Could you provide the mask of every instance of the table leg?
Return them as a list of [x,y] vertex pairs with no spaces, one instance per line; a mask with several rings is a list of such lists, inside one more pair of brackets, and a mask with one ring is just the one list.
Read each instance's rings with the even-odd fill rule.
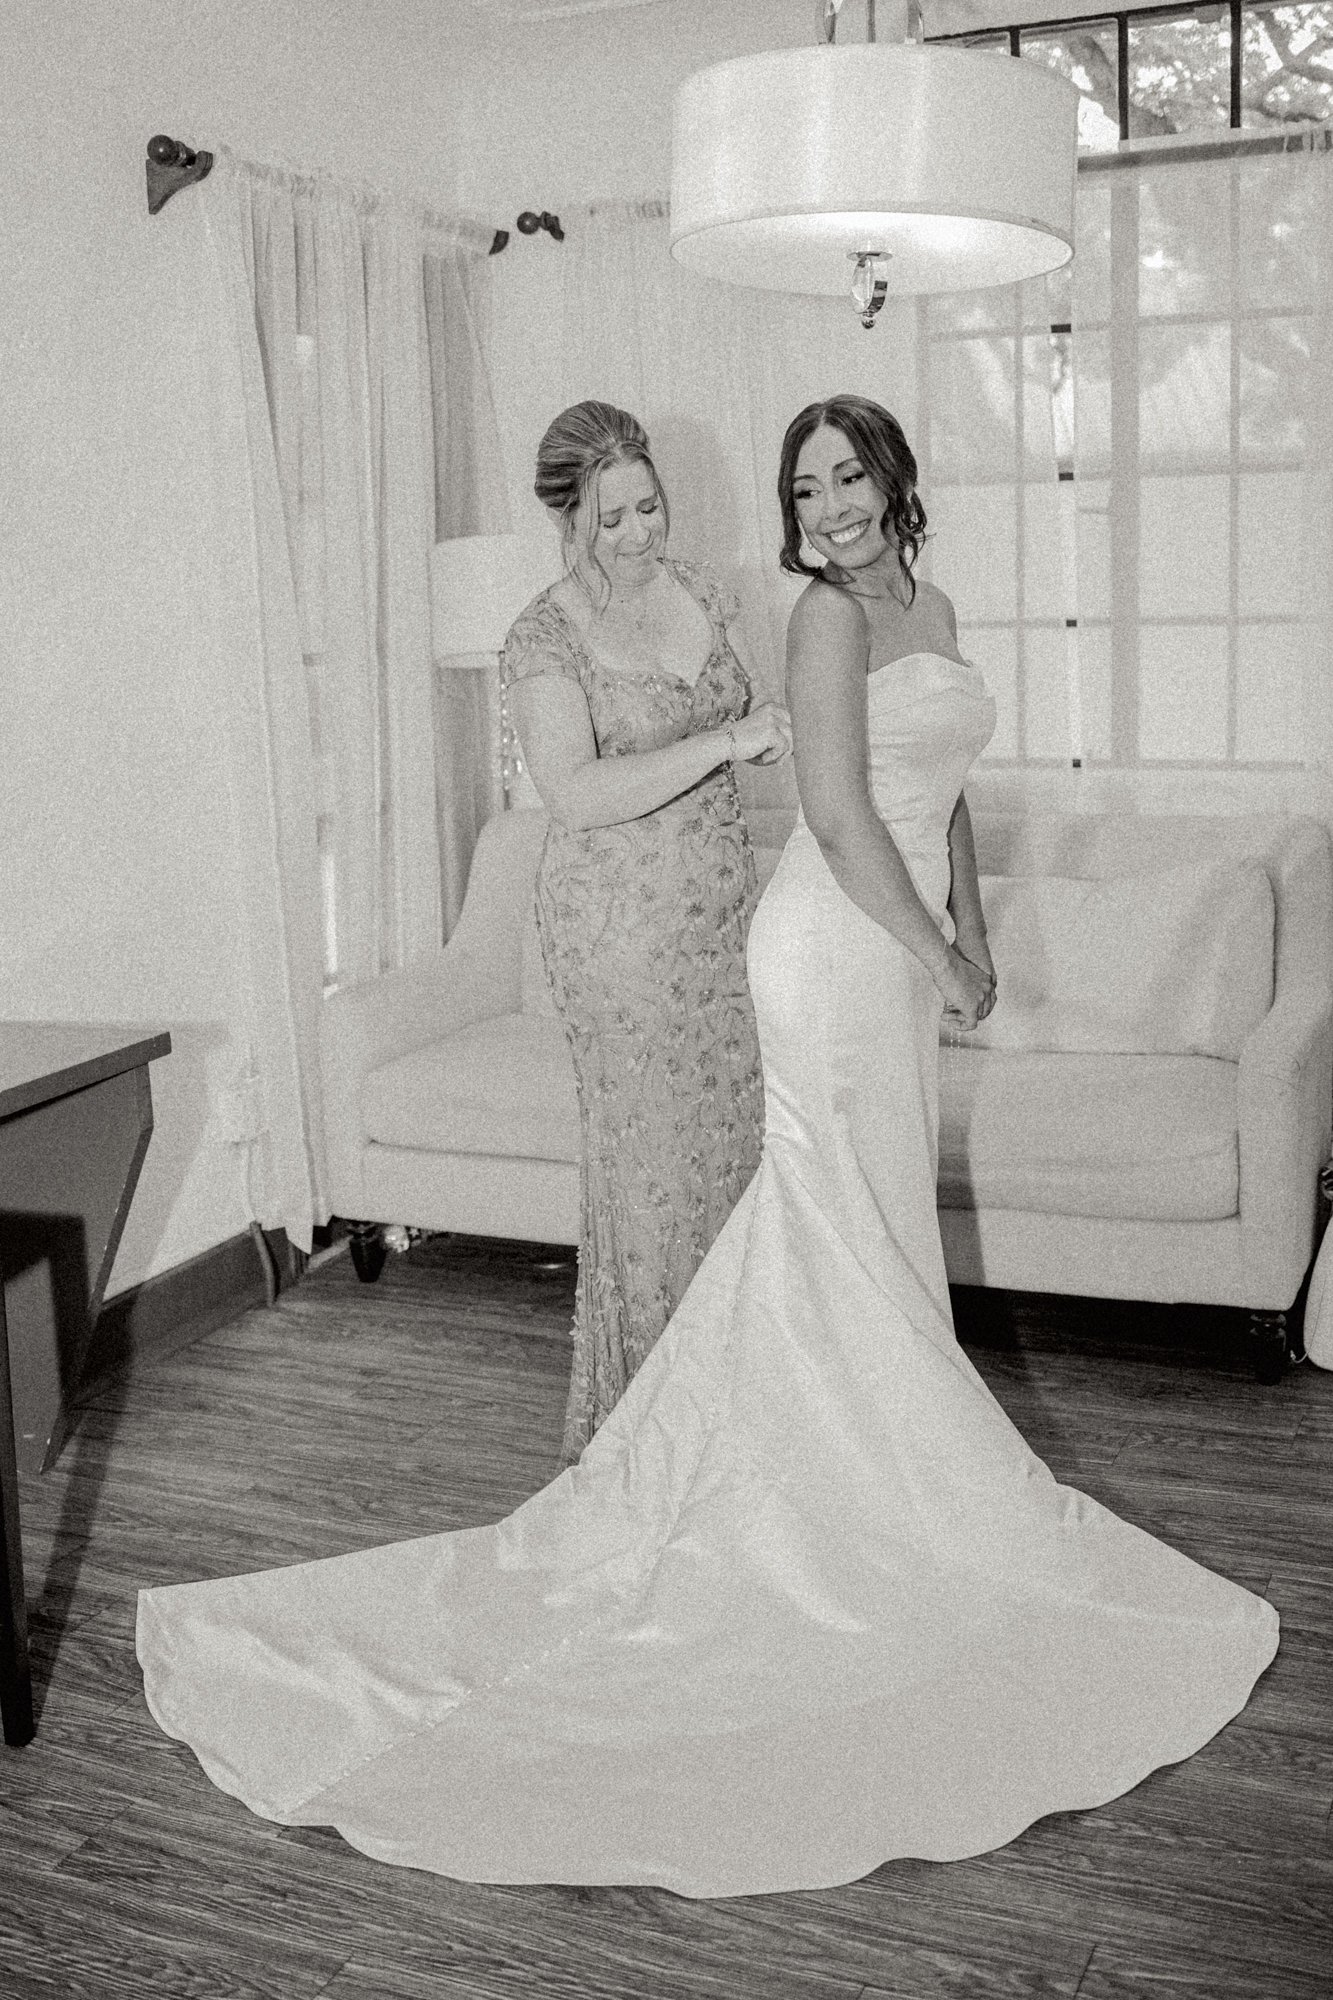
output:
[[0,1708],[5,1743],[18,1747],[30,1742],[34,1734],[30,1669],[28,1656],[25,1590],[22,1558],[8,1344],[3,1292],[0,1286],[0,1545]]

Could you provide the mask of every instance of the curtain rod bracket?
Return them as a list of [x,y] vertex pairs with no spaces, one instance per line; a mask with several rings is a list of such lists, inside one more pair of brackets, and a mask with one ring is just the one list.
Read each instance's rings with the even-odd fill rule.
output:
[[509,234],[507,230],[496,228],[488,255],[496,255],[503,251],[509,242]]
[[206,151],[195,152],[183,143],[163,134],[156,134],[147,143],[146,171],[148,211],[150,215],[158,213],[173,194],[183,187],[206,178],[214,163],[214,155]]
[[547,231],[555,241],[564,241],[564,232],[557,216],[545,211],[538,213],[531,211],[526,211],[518,216],[516,225],[522,235],[531,236],[542,230]]

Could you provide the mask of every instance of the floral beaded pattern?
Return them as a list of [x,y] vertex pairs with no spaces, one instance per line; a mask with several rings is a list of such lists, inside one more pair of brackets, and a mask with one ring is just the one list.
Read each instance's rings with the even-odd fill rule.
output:
[[[730,765],[655,811],[618,825],[579,830],[551,824],[536,877],[537,919],[547,977],[573,1052],[582,1125],[581,1234],[573,1366],[563,1449],[563,1462],[575,1461],[664,1329],[690,1280],[758,1165],[762,1139],[763,1097],[756,1029],[745,976],[745,939],[757,897],[754,863]],[[532,601],[508,635],[501,669],[507,685],[530,674],[553,673],[578,681],[586,696],[601,757],[647,751],[735,720],[749,705],[749,682],[725,635],[735,605],[694,567],[670,561],[668,568],[706,610],[714,636],[698,679],[618,672],[595,659],[549,591]]]

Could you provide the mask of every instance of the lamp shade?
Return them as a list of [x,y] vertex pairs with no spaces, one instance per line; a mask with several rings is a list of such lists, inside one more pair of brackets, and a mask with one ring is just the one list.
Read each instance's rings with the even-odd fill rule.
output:
[[453,538],[435,544],[431,553],[431,592],[433,651],[436,658],[499,653],[509,628],[531,598],[561,575],[562,565],[558,544],[553,536],[507,534]]
[[671,210],[671,253],[686,269],[743,285],[804,294],[848,294],[857,255],[879,252],[890,293],[942,292],[1019,281],[1059,267],[1072,256],[1078,93],[1071,83],[1035,62],[905,42],[773,51],[721,63],[686,78],[674,104]]

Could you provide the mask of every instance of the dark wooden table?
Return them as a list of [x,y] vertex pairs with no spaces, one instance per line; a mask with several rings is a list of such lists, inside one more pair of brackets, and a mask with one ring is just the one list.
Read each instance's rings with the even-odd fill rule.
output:
[[17,1487],[17,1469],[43,1471],[55,1461],[70,1431],[70,1408],[153,1126],[148,1062],[171,1051],[170,1035],[86,1024],[0,1022],[0,1403],[0,1708],[5,1742],[20,1746],[34,1735]]

